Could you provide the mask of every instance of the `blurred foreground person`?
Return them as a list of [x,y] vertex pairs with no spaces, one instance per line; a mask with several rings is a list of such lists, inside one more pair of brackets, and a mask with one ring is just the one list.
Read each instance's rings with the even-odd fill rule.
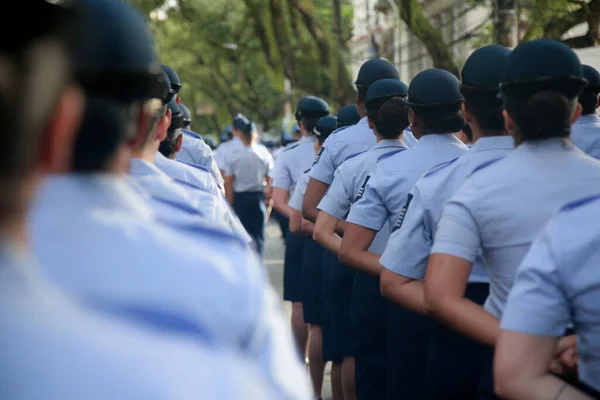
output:
[[[200,393],[203,398],[234,399],[267,397],[273,399],[278,398],[266,388],[264,379],[246,359],[224,349],[219,349],[202,339],[193,342],[181,335],[165,336],[147,329],[143,325],[127,322],[115,316],[103,315],[82,307],[58,292],[45,281],[28,254],[26,212],[43,171],[68,169],[71,143],[79,122],[84,101],[81,91],[73,84],[70,72],[70,29],[77,15],[77,8],[70,3],[57,4],[39,0],[14,4],[21,14],[30,13],[33,25],[17,36],[7,30],[11,21],[2,21],[0,76],[0,152],[3,161],[0,167],[0,182],[3,188],[0,210],[0,280],[2,284],[2,295],[0,299],[0,398],[13,400],[70,399],[195,399]],[[232,378],[237,382],[235,386],[228,384]]]
[[[83,22],[78,32],[75,56],[78,79],[86,93],[86,106],[73,151],[66,155],[71,158],[70,169],[49,168],[53,175],[46,178],[32,214],[31,222],[34,249],[48,276],[66,290],[87,304],[173,336],[184,334],[197,341],[206,340],[240,353],[259,368],[279,397],[304,399],[310,396],[310,390],[302,365],[297,358],[290,334],[280,312],[278,301],[254,255],[239,238],[219,231],[191,224],[184,234],[158,222],[153,211],[129,185],[126,176],[132,151],[157,121],[162,102],[161,72],[156,62],[153,42],[140,15],[124,2],[117,0],[83,0]],[[199,365],[214,368],[199,357]]]

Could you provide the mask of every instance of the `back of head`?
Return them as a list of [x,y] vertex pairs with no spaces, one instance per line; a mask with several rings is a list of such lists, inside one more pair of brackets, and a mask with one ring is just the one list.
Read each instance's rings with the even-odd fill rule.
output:
[[408,114],[408,108],[405,99],[401,97],[393,97],[383,103],[378,112],[378,117],[374,122],[378,134],[385,139],[397,139],[409,125]]
[[182,85],[179,77],[176,71],[170,66],[162,64],[161,68],[167,75],[169,79],[171,85],[170,96],[169,100],[177,95],[181,89]]
[[504,106],[507,112],[516,125],[516,134],[518,141],[538,140],[556,137],[568,137],[570,133],[570,127],[577,103],[577,97],[583,90],[587,83],[583,77],[583,70],[577,55],[568,47],[561,42],[543,39],[520,44],[512,53],[509,58],[501,86],[501,91],[504,98]]
[[[42,142],[41,137],[54,116],[57,103],[72,80],[71,68],[72,44],[72,29],[77,16],[77,10],[68,2],[56,3],[45,1],[15,2],[11,7],[11,12],[4,12],[4,23],[0,24],[2,30],[0,52],[0,181],[3,190],[0,196],[0,224],[5,222],[6,217],[14,218],[24,211],[29,199],[21,195],[22,189],[32,175],[39,157]],[[14,10],[19,15],[28,15],[32,25],[16,34],[13,27]]]
[[351,104],[345,106],[341,108],[337,114],[337,127],[339,128],[343,127],[357,124],[361,118],[358,113],[356,104]]
[[78,171],[101,171],[105,169],[118,148],[124,141],[132,139],[138,134],[137,120],[146,101],[155,98],[160,108],[164,84],[154,50],[154,44],[144,20],[139,13],[125,2],[118,0],[81,0],[83,16],[77,35],[76,58],[76,71],[78,79],[86,94],[86,107],[84,117],[76,143],[73,158],[73,168]]
[[405,98],[408,93],[408,87],[401,81],[397,79],[382,79],[377,81],[372,85],[368,89],[365,100],[365,108],[368,118],[373,121],[377,120],[379,113],[379,109],[388,99],[395,97]]
[[588,81],[588,85],[579,97],[579,102],[582,107],[582,114],[585,115],[595,114],[598,107],[599,96],[600,92],[600,73],[594,68],[588,65],[583,65],[583,70],[584,78]]
[[326,101],[320,98],[312,96],[307,96],[301,100],[301,101],[298,105],[298,115],[300,118],[299,122],[306,132],[308,133],[312,133],[320,118],[327,116],[330,112],[330,108]]
[[172,114],[171,123],[168,129],[166,138],[160,143],[159,150],[165,157],[170,158],[177,152],[177,140],[182,133],[181,132],[184,122],[184,113],[174,99],[172,99],[168,104],[168,108],[170,109]]
[[421,72],[414,77],[410,84],[408,92],[407,102],[410,108],[426,127],[427,132],[423,132],[420,134],[435,133],[443,133],[456,132],[460,130],[464,124],[464,120],[460,114],[460,107],[463,100],[458,79],[448,71],[440,69],[428,69]]
[[326,116],[319,119],[314,129],[313,128],[313,133],[321,145],[322,145],[332,132],[337,129],[337,118],[333,116]]
[[247,143],[252,143],[253,136],[256,131],[256,127],[255,123],[242,114],[237,114],[234,119],[232,127],[240,132],[243,136],[244,141]]
[[358,92],[358,98],[357,103],[361,103],[365,101],[366,95],[369,87],[377,81],[381,79],[399,79],[399,73],[395,66],[388,61],[383,59],[372,59],[367,61],[360,67],[357,78],[355,82]]
[[504,122],[502,114],[503,107],[502,100],[498,98],[499,88],[511,51],[506,47],[495,45],[488,45],[473,52],[466,61],[461,73],[462,82],[460,88],[463,95],[466,108],[475,119],[483,134],[496,134],[504,132]]

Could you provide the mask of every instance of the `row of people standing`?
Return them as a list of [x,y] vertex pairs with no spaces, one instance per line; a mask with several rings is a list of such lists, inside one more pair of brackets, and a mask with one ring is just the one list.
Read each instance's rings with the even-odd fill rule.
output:
[[[419,73],[406,88],[392,65],[383,60],[370,60],[362,66],[357,79],[357,110],[362,118],[356,125],[339,129],[318,145],[319,153],[310,164],[311,147],[300,143],[283,152],[274,166],[274,206],[292,217],[293,230],[302,235],[289,238],[285,265],[285,299],[293,302],[292,326],[301,355],[307,353],[315,397],[321,397],[323,362],[332,361],[332,387],[335,399],[468,399],[599,398],[600,376],[598,285],[600,275],[595,267],[600,253],[594,245],[600,235],[593,221],[600,191],[600,162],[594,158],[598,151],[600,74],[590,66],[583,66],[571,49],[556,41],[540,40],[520,44],[513,52],[500,46],[486,46],[474,52],[466,62],[459,80],[447,71],[432,69]],[[466,146],[453,134],[460,131],[472,135],[472,146]],[[303,119],[304,99],[298,104],[299,126],[312,126]],[[327,113],[324,102],[310,99],[316,110]],[[306,141],[318,132],[315,128],[305,131]]]
[[12,10],[30,16],[31,27],[15,37],[8,12],[2,25],[2,67],[0,136],[2,200],[0,204],[0,274],[4,291],[0,303],[1,346],[0,351],[0,398],[20,400],[55,399],[310,399],[309,384],[275,293],[245,231],[223,196],[223,179],[212,154],[199,136],[185,129],[188,121],[177,94],[182,85],[174,69],[160,65],[144,18],[129,3],[118,0],[83,0],[64,2],[40,0],[14,3]]

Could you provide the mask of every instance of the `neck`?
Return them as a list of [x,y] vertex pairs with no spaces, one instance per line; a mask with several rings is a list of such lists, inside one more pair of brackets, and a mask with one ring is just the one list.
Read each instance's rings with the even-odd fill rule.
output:
[[150,144],[144,145],[132,152],[132,158],[141,159],[152,164],[154,164],[155,155],[158,150],[160,144],[157,140]]
[[0,236],[7,238],[10,243],[22,250],[26,250],[28,248],[27,219],[24,213],[14,213],[3,222],[0,226]]
[[510,134],[503,130],[501,131],[484,131],[478,128],[475,124],[471,124],[471,128],[473,133],[473,136],[472,143],[476,143],[479,139],[487,137],[506,136],[510,136],[508,135]]
[[129,170],[129,161],[132,156],[132,152],[130,148],[125,145],[120,146],[115,155],[107,164],[107,168],[104,172],[109,174],[120,175],[127,174]]
[[366,115],[364,104],[365,103],[357,103],[357,112],[361,119],[365,117]]

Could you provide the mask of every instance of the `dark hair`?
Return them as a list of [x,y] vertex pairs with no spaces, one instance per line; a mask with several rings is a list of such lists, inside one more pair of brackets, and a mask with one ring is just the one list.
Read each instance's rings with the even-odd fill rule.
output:
[[585,90],[579,97],[579,102],[582,107],[582,114],[584,115],[595,114],[598,104],[599,94],[594,91],[589,91]]
[[384,103],[379,110],[377,119],[373,121],[380,136],[386,139],[397,139],[409,125],[408,112],[408,107],[404,99],[395,96]]
[[366,100],[367,92],[369,88],[368,86],[359,86],[361,87],[357,87],[357,102],[359,102],[364,103]]
[[167,133],[167,137],[160,143],[159,148],[160,153],[165,157],[170,158],[176,151],[176,147],[177,141],[179,137],[182,133],[181,132],[181,128],[172,129],[174,130],[169,129]]
[[480,91],[462,90],[465,105],[469,112],[472,114],[480,128],[485,132],[500,132],[504,130],[504,121],[502,113],[503,109],[503,105],[502,100],[498,99],[496,91],[488,92]]
[[465,124],[461,130],[465,135],[466,136],[468,141],[471,142],[473,141],[473,133],[471,128],[470,125],[466,124]]
[[416,106],[412,106],[411,108],[432,133],[448,133],[460,131],[465,122],[459,111],[460,103],[454,104],[424,107]]
[[308,133],[312,133],[314,129],[315,129],[320,118],[302,118],[301,121],[305,129]]
[[74,147],[72,169],[77,172],[100,172],[106,170],[108,163],[115,154],[122,141],[135,135],[135,123],[133,118],[137,109],[135,105],[127,106],[120,102],[105,97],[89,96],[86,100],[84,115]]
[[544,90],[534,93],[529,99],[517,99],[506,96],[504,102],[504,107],[515,122],[518,127],[519,134],[523,141],[544,139],[556,137],[560,138],[569,136],[571,132],[572,115],[576,107],[576,101],[574,97],[570,99],[560,92],[549,90]]

